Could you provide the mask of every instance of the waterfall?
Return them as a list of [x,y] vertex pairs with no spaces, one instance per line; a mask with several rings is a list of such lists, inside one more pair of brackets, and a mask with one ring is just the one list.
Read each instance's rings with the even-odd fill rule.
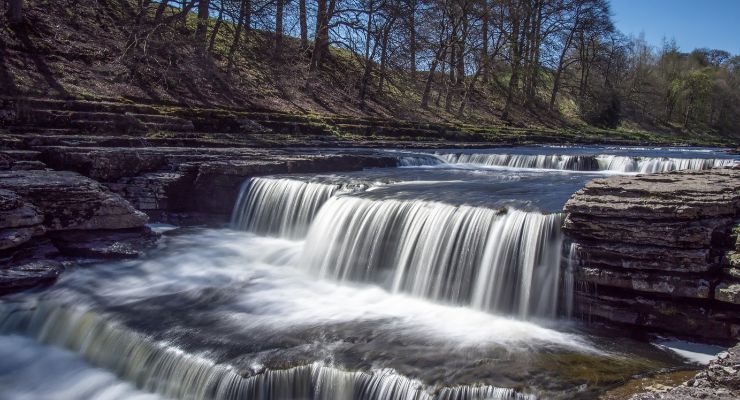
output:
[[445,162],[453,164],[470,164],[516,168],[565,170],[582,171],[603,171],[647,173],[653,173],[683,170],[702,170],[736,165],[738,160],[730,159],[678,158],[660,157],[639,157],[608,155],[524,155],[469,153],[452,153],[439,155]]
[[605,170],[623,172],[654,173],[684,170],[704,170],[714,168],[720,168],[735,165],[738,161],[731,159],[713,159],[691,158],[677,158],[633,157],[606,155],[601,155],[596,157],[600,170]]
[[563,280],[564,308],[565,316],[569,318],[573,317],[575,288],[575,274],[578,263],[578,246],[575,242],[571,242],[567,255],[567,265],[564,271]]
[[454,206],[434,202],[390,200],[371,200],[360,197],[343,196],[331,198],[317,215],[307,236],[303,259],[307,266],[320,276],[346,281],[368,281],[380,283],[393,292],[410,294],[443,302],[471,306],[479,310],[511,313],[521,317],[536,316],[554,316],[557,310],[561,245],[561,215],[466,206]]
[[339,184],[309,182],[286,178],[251,178],[243,184],[235,207],[232,214],[232,227],[260,234],[296,239],[304,236],[310,224],[320,207],[343,186]]
[[445,160],[433,154],[415,154],[413,155],[405,155],[399,158],[398,164],[400,167],[423,166],[428,166],[441,164],[445,162]]
[[157,341],[117,323],[94,311],[42,302],[28,304],[0,304],[0,333],[25,335],[43,343],[68,349],[79,354],[92,365],[107,369],[141,389],[171,398],[230,400],[245,399],[278,400],[308,399],[323,400],[363,399],[368,400],[419,400],[450,399],[461,400],[506,399],[524,400],[535,398],[509,389],[483,385],[442,387],[430,386],[420,381],[408,378],[388,368],[365,371],[348,371],[318,363],[277,370],[265,370],[258,366],[240,370],[230,365],[217,363],[203,355],[191,354],[164,342]]
[[598,169],[598,164],[593,156],[547,155],[521,155],[501,154],[459,153],[457,154],[446,154],[441,156],[446,162],[456,164],[473,164],[489,166],[500,166],[514,168],[555,169],[562,170],[591,171]]

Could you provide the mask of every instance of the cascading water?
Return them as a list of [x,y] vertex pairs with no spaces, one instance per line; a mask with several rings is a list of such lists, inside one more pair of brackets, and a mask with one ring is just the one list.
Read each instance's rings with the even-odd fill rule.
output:
[[344,196],[330,199],[318,214],[307,236],[303,259],[310,269],[322,276],[343,280],[380,282],[393,292],[402,292],[439,301],[472,306],[479,310],[511,313],[521,316],[554,316],[557,308],[561,237],[560,233],[561,215],[441,204],[421,201],[370,200],[359,197]]
[[446,162],[454,164],[472,164],[490,166],[500,166],[514,168],[554,169],[563,170],[588,171],[598,170],[599,166],[593,156],[547,155],[520,155],[502,154],[455,153],[447,154],[441,156]]
[[[347,371],[318,363],[277,370],[267,370],[254,372],[240,371],[228,365],[215,363],[206,356],[186,353],[163,342],[152,341],[146,336],[135,332],[91,310],[40,303],[33,304],[7,305],[0,308],[0,334],[20,334],[33,338],[42,343],[72,350],[93,365],[107,369],[141,389],[171,398],[227,400],[247,399],[278,400],[310,399],[315,400],[342,400],[347,399],[370,400],[471,400],[496,399],[527,400],[536,398],[508,388],[500,388],[488,385],[452,386],[434,387],[404,376],[389,368],[366,371]],[[110,383],[112,378],[100,372],[86,387],[101,397],[105,392],[100,380]],[[132,397],[136,390],[120,383],[122,387],[110,394],[127,394]],[[94,378],[88,374],[87,379]]]
[[[244,185],[233,214],[233,227],[247,231],[195,229],[163,236],[160,247],[141,259],[70,267],[52,288],[15,294],[0,300],[0,399],[177,399],[454,400],[551,398],[558,399],[597,399],[606,390],[632,377],[684,366],[685,362],[647,344],[617,337],[601,338],[562,327],[557,320],[541,321],[572,310],[576,248],[563,253],[560,229],[563,216],[558,213],[568,196],[599,174],[537,171],[550,168],[574,169],[607,168],[622,171],[651,171],[662,168],[705,168],[735,161],[673,161],[659,157],[665,164],[635,164],[637,156],[607,159],[602,156],[510,156],[506,162],[532,170],[519,171],[441,164],[439,157],[396,152],[404,168],[318,176],[254,178]],[[599,365],[590,375],[596,377],[584,385],[582,365]]]
[[669,158],[633,157],[601,155],[596,157],[600,170],[604,170],[622,172],[653,173],[683,170],[704,170],[714,168],[720,168],[735,165],[737,161],[730,159],[712,159],[690,158]]
[[322,205],[341,188],[341,185],[304,181],[286,178],[250,178],[242,187],[232,217],[232,227],[237,229],[250,231],[258,234],[271,235],[296,239],[304,236],[312,220]]
[[445,162],[453,164],[470,164],[513,168],[546,169],[580,171],[608,171],[628,173],[653,173],[683,170],[701,170],[726,167],[736,165],[737,161],[733,159],[713,159],[691,158],[657,157],[643,157],[608,155],[525,155],[503,154],[467,153],[452,153],[439,155]]
[[435,155],[431,154],[414,154],[412,155],[406,155],[399,157],[398,165],[402,167],[406,167],[427,166],[443,164],[445,160]]

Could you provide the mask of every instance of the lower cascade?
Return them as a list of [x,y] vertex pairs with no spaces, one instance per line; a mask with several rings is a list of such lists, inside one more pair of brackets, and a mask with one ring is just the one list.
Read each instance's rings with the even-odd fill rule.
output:
[[309,268],[321,276],[342,280],[379,282],[393,292],[407,293],[444,302],[470,306],[480,310],[510,313],[523,317],[533,316],[552,317],[557,313],[562,238],[560,233],[561,213],[545,214],[515,210],[499,210],[481,207],[455,206],[433,202],[365,199],[360,197],[343,196],[331,198],[317,215],[307,236],[303,258]]
[[42,343],[68,349],[78,353],[88,362],[95,366],[108,369],[141,389],[171,398],[230,400],[245,399],[276,400],[310,399],[321,400],[341,400],[348,399],[371,400],[467,400],[499,399],[526,400],[535,398],[508,388],[499,388],[487,385],[436,387],[429,386],[420,381],[403,376],[388,368],[368,371],[347,371],[318,363],[278,370],[266,370],[249,375],[228,365],[215,363],[206,357],[184,352],[163,342],[156,342],[91,310],[40,303],[29,305],[5,305],[0,308],[0,333],[4,335],[23,335],[31,337]]

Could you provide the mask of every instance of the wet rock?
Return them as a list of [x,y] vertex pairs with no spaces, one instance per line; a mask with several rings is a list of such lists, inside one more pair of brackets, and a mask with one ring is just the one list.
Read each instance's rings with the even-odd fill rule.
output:
[[639,394],[633,395],[629,400],[690,400],[697,399],[732,400],[740,398],[740,344],[721,354],[693,378],[676,387],[663,387]]
[[91,229],[121,229],[144,226],[147,221],[146,215],[134,209],[129,203],[119,196],[110,192],[97,182],[72,172],[44,171],[8,171],[0,173],[0,188],[14,192],[20,197],[37,208],[44,216],[44,225],[49,231]]
[[740,328],[740,319],[735,311],[724,309],[710,309],[702,302],[693,303],[686,301],[680,301],[667,297],[663,298],[655,297],[646,292],[628,291],[606,288],[600,288],[588,291],[580,290],[576,292],[575,316],[591,322],[602,321],[626,325],[639,326],[648,331],[676,334],[691,338],[700,338],[704,340],[724,342],[738,335]]
[[577,270],[577,278],[581,281],[597,284],[634,290],[640,292],[656,293],[689,298],[709,298],[711,293],[711,281],[698,277],[666,275],[665,273],[653,273],[630,270],[623,271],[600,268],[584,267]]
[[49,260],[43,260],[41,261],[34,261],[27,263],[0,269],[0,294],[6,294],[28,289],[39,286],[48,285],[55,282],[64,269],[61,263]]
[[27,203],[14,192],[7,190],[0,189],[0,250],[15,247],[29,240],[33,237],[44,233],[44,229],[42,225],[43,217],[37,208]]
[[156,246],[157,240],[159,236],[146,227],[121,230],[98,230],[76,231],[54,232],[49,235],[53,243],[64,255],[77,257],[110,259],[129,258],[135,258],[141,256],[143,252]]
[[42,162],[38,161],[16,161],[11,165],[10,170],[42,170],[46,169],[46,165]]

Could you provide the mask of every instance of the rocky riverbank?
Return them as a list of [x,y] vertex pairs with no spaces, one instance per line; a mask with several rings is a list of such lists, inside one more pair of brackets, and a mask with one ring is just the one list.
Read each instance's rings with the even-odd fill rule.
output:
[[719,400],[731,400],[740,398],[740,344],[719,354],[716,359],[692,378],[678,386],[673,387],[661,385],[651,386],[647,391],[632,396],[629,400],[689,400],[696,399]]
[[699,338],[703,340],[730,341],[740,339],[740,287],[737,252],[740,248],[737,225],[740,214],[740,169],[725,169],[640,176],[624,176],[592,181],[570,199],[564,208],[568,214],[564,228],[575,244],[576,312],[580,318],[641,327],[648,330]]

